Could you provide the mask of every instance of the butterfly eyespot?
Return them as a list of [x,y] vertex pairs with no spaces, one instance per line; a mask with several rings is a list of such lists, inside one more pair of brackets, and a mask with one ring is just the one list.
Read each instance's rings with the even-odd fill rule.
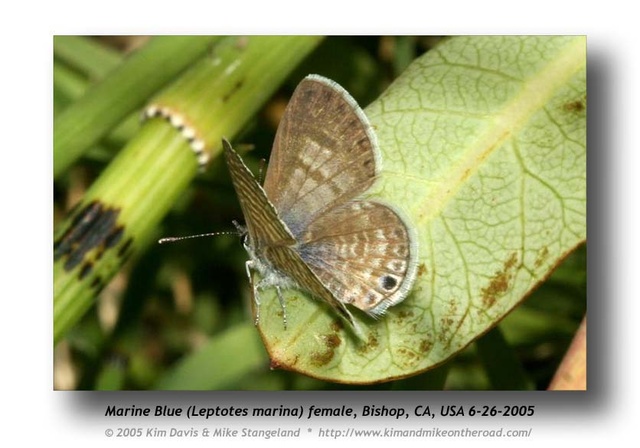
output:
[[397,285],[397,281],[396,279],[388,275],[381,278],[381,282],[382,286],[385,290],[393,290]]

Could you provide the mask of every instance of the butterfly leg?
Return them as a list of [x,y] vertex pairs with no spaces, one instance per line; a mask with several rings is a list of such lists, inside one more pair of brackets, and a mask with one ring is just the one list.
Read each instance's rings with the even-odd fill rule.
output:
[[[255,267],[255,262],[252,260],[248,260],[245,264],[246,273],[249,280],[250,285],[253,297],[255,317],[254,323],[257,327],[259,323],[260,315],[260,307],[259,290],[263,289],[268,286],[275,286],[264,278],[257,283],[254,282],[252,273]],[[287,321],[285,301],[280,286],[275,285],[277,294],[283,313],[283,323],[286,331],[287,326]]]
[[287,321],[286,308],[284,298],[282,294],[280,286],[276,286],[276,290],[277,294],[283,313],[283,322],[284,328],[286,331],[287,327]]
[[253,297],[255,315],[254,318],[254,324],[257,326],[259,322],[259,313],[260,303],[258,293],[258,285],[254,284],[253,278],[252,271],[254,267],[254,263],[251,259],[244,264],[249,281]]

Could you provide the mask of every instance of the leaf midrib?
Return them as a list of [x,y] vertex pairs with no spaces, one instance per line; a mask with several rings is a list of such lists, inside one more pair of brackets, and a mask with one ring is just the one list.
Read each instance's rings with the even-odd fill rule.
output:
[[430,221],[434,216],[438,216],[450,200],[471,176],[481,168],[482,162],[494,152],[500,149],[507,140],[518,133],[535,113],[542,109],[549,99],[579,71],[583,68],[586,60],[584,38],[580,37],[571,41],[545,66],[531,77],[524,81],[520,94],[513,97],[511,101],[506,102],[499,114],[491,116],[491,123],[476,141],[474,145],[469,147],[464,157],[460,159],[460,163],[452,166],[446,181],[433,186],[433,190],[418,207],[416,214],[425,223]]

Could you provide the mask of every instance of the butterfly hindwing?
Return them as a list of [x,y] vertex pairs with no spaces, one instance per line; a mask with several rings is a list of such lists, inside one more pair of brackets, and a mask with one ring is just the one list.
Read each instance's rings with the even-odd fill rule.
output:
[[372,201],[353,201],[324,214],[311,223],[299,242],[299,251],[303,260],[337,298],[343,302],[354,306],[374,316],[382,314],[386,309],[404,298],[415,276],[416,270],[417,247],[411,243],[412,239],[411,230],[404,222],[398,213],[387,205]]

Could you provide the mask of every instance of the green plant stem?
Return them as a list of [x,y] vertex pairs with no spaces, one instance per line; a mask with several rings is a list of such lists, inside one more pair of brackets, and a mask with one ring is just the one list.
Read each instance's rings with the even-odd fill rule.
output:
[[[93,205],[99,211],[96,215],[104,217],[111,213],[116,217],[115,222],[88,230],[85,240],[93,244],[90,251],[73,255],[73,249],[79,245],[68,243],[70,253],[59,254],[54,266],[54,341],[58,342],[89,308],[102,287],[115,275],[129,255],[141,250],[158,236],[153,233],[161,220],[197,173],[197,162],[187,140],[165,120],[157,118],[147,121],[136,136],[111,163],[86,194],[77,210],[82,211]],[[297,65],[321,40],[316,37],[259,37],[255,36],[242,41],[242,46],[236,45],[237,38],[228,38],[226,46],[216,53],[212,61],[206,60],[196,65],[155,101],[179,111],[205,140],[208,151],[215,155],[220,149],[220,140],[223,136],[230,138],[249,120]],[[61,225],[56,240],[59,245],[73,228],[85,231],[90,226],[75,213]],[[122,234],[115,244],[105,244],[107,235]]]
[[148,97],[172,79],[206,52],[218,37],[191,36],[161,36],[151,39],[147,45],[132,55],[119,67],[100,83],[94,86],[80,99],[57,117],[54,124],[54,178],[58,176],[86,150],[128,115],[147,101]]
[[88,79],[101,79],[118,66],[122,62],[123,56],[116,51],[100,43],[94,39],[82,36],[55,36],[53,41],[55,58],[64,62],[76,70],[85,74]]

